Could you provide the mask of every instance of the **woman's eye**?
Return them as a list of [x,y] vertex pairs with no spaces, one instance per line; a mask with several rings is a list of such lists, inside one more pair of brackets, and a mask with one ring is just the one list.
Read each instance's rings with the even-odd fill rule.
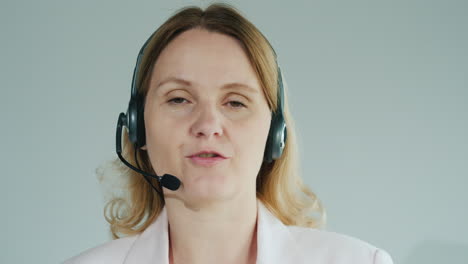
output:
[[229,104],[232,104],[230,105],[234,108],[239,108],[246,107],[244,104],[238,101],[230,101]]
[[[169,103],[175,105],[179,105],[184,103],[184,101],[185,101],[189,102],[184,98],[180,97],[176,97],[169,100],[168,101]],[[237,101],[230,101],[229,100],[228,105],[229,103],[232,108],[242,108],[247,106],[241,102]]]
[[177,105],[183,103],[183,100],[188,101],[184,98],[178,97],[171,99],[168,101],[169,103]]

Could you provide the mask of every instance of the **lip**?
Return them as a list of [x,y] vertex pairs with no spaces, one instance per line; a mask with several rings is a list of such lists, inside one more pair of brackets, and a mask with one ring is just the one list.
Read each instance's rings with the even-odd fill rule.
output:
[[211,167],[221,163],[225,160],[228,159],[220,156],[216,157],[205,158],[194,155],[195,156],[192,156],[188,157],[194,165],[206,167]]
[[[223,154],[216,151],[210,150],[204,150],[200,151],[191,155],[187,156],[188,157],[190,158],[198,156],[198,155],[207,153],[210,154],[215,154],[219,156],[220,157],[215,157],[217,158],[221,158],[226,159],[227,157],[223,155]],[[207,159],[206,157],[205,159]]]

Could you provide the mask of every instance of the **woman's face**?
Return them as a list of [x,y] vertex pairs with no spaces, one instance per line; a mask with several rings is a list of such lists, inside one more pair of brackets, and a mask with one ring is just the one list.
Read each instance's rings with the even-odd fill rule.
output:
[[[182,185],[176,192],[164,188],[165,195],[175,196],[187,202],[222,200],[230,199],[246,194],[251,195],[256,193],[256,178],[262,162],[271,119],[271,113],[259,82],[251,65],[239,42],[230,36],[198,29],[192,29],[184,32],[171,41],[161,53],[153,69],[144,112],[147,145],[142,148],[147,150],[154,170],[159,176],[168,173],[181,179]],[[203,165],[196,162],[189,156],[205,150],[221,153],[225,158],[212,165]]]

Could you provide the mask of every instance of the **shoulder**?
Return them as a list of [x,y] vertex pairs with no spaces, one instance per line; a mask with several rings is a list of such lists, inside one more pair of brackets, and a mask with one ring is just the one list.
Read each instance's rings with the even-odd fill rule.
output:
[[127,253],[132,246],[138,236],[137,235],[121,238],[107,242],[92,248],[86,250],[64,261],[62,264],[94,264],[119,263],[123,262],[125,258]]
[[389,264],[393,264],[393,260],[386,251],[357,238],[343,234],[319,229],[291,226],[287,226],[294,239],[297,243],[299,251],[299,255],[304,256],[310,256],[315,261],[327,263],[356,263]]

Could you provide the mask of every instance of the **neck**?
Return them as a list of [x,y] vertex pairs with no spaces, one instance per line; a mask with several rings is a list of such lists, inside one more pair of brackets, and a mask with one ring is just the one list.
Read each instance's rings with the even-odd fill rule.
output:
[[244,263],[248,264],[256,262],[256,255],[257,243],[256,238],[257,204],[256,196],[254,194],[251,198],[246,196],[227,201],[217,202],[213,202],[205,206],[200,206],[196,209],[188,208],[183,203],[175,199],[167,199],[166,203],[169,225],[169,259],[171,264],[182,263],[196,264],[201,263],[207,264],[214,263]]

